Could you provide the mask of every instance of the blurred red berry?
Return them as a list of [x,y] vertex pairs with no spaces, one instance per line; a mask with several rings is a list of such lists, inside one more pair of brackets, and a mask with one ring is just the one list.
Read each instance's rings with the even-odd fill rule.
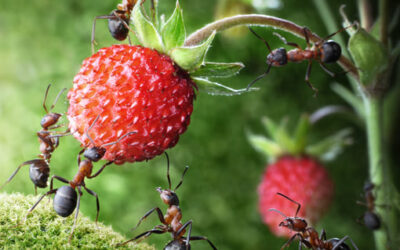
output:
[[278,192],[286,195],[301,204],[301,208],[298,217],[304,217],[310,225],[316,223],[323,214],[329,207],[333,198],[334,186],[332,181],[324,167],[317,161],[310,157],[304,157],[283,156],[273,164],[268,165],[258,188],[259,200],[259,209],[263,220],[274,234],[278,236],[290,237],[293,233],[288,229],[283,227],[279,227],[279,224],[284,218],[277,213],[269,210],[270,208],[274,208],[280,211],[287,216],[294,216],[298,206],[292,202],[277,195]]
[[115,45],[102,49],[84,61],[79,72],[75,77],[73,87],[68,94],[70,105],[68,111],[69,127],[74,136],[86,147],[91,144],[85,133],[98,115],[100,116],[89,133],[97,146],[116,141],[125,134],[132,131],[137,133],[124,138],[121,142],[107,147],[104,159],[120,164],[130,162],[148,160],[160,154],[177,143],[179,137],[187,128],[193,108],[194,90],[194,84],[187,73],[174,63],[168,56],[151,49],[139,46],[119,45]]

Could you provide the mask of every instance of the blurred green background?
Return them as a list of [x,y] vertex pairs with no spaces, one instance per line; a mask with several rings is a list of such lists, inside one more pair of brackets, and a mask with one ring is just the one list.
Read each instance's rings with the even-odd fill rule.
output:
[[[345,103],[330,89],[331,82],[336,81],[349,86],[345,76],[332,79],[315,64],[310,80],[319,91],[318,97],[313,99],[313,93],[304,81],[306,63],[288,65],[282,68],[273,68],[268,76],[256,84],[260,91],[232,97],[211,96],[198,92],[190,127],[174,149],[168,150],[172,166],[172,183],[176,185],[185,166],[190,166],[182,187],[178,190],[184,221],[193,219],[193,235],[206,235],[220,249],[279,249],[286,240],[274,237],[261,220],[257,208],[257,186],[264,171],[266,160],[249,146],[244,132],[247,128],[258,133],[263,133],[260,121],[261,116],[268,116],[275,120],[288,116],[293,124],[302,112],[311,112],[325,105]],[[70,87],[83,59],[91,55],[90,40],[92,23],[95,16],[108,14],[119,1],[71,0],[64,1],[42,0],[2,0],[0,11],[0,167],[0,182],[5,181],[21,162],[35,158],[39,151],[36,133],[40,128],[40,121],[44,113],[41,105],[46,87],[52,82],[48,103],[52,102],[60,89]],[[116,231],[132,236],[151,228],[159,221],[153,215],[133,233],[129,231],[144,213],[156,205],[165,210],[155,187],[167,187],[165,156],[160,156],[147,162],[108,167],[99,177],[86,181],[87,187],[98,193],[101,205],[100,220],[113,226]],[[316,141],[344,127],[353,127],[354,143],[337,160],[326,165],[335,183],[335,198],[332,208],[315,228],[327,230],[328,237],[351,236],[360,249],[372,249],[372,233],[355,221],[365,211],[364,207],[356,205],[356,200],[361,200],[362,187],[367,177],[367,156],[364,130],[348,120],[337,117],[330,117],[313,127],[311,139]],[[273,9],[269,8],[257,9],[248,1],[181,0],[188,34],[210,22],[217,16],[231,15],[238,11],[267,14],[289,19],[323,36],[332,32],[324,26],[320,10],[310,1],[287,1],[279,8]],[[267,50],[263,44],[245,29],[218,34],[208,55],[209,61],[242,61],[246,66],[239,76],[223,81],[229,86],[243,88],[266,69],[265,60]],[[61,144],[52,157],[51,173],[71,179],[77,170],[76,156],[80,149],[79,143],[72,137],[61,138]],[[31,194],[34,190],[26,166],[3,191]],[[96,33],[97,49],[116,43],[109,34],[106,21],[98,20]],[[96,211],[94,198],[85,193],[82,200],[81,211],[94,219]],[[282,42],[272,34],[272,28],[256,28],[257,32],[268,40],[272,48],[282,47]],[[170,235],[153,235],[146,241],[160,249],[170,239]],[[169,16],[175,4],[175,0],[160,0],[160,12]],[[341,1],[330,1],[332,13],[336,19],[336,24],[341,25],[338,10]],[[66,112],[68,105],[64,94],[54,110],[58,112]],[[305,45],[304,41],[283,32],[279,32],[289,40]],[[206,242],[194,242],[193,249],[210,249]],[[347,13],[357,13],[352,3],[347,3]],[[266,1],[255,1],[273,7],[277,1]],[[342,71],[336,64],[331,69],[337,72]],[[302,183],[293,183],[293,188],[299,187]],[[68,124],[64,116],[61,123]],[[297,249],[297,244],[293,244],[291,249]],[[358,18],[355,14],[349,19]]]

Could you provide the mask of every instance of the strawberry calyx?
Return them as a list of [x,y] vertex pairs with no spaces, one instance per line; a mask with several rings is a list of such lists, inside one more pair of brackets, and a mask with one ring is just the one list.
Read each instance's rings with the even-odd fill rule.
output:
[[[215,81],[211,81],[210,78],[222,78],[234,76],[245,66],[239,62],[229,63],[224,63],[206,62],[205,59],[207,52],[215,36],[215,32],[210,35],[203,43],[192,46],[185,46],[186,32],[181,8],[177,0],[176,7],[172,15],[167,21],[159,23],[157,17],[150,19],[144,11],[141,1],[137,1],[133,9],[131,17],[131,22],[134,27],[135,34],[142,46],[157,50],[159,52],[167,55],[180,67],[189,73],[193,80],[197,85],[199,90],[214,95],[238,95],[248,91],[246,88],[240,89],[234,89]],[[154,5],[154,13],[157,13],[157,4]],[[256,90],[255,87],[249,90]]]

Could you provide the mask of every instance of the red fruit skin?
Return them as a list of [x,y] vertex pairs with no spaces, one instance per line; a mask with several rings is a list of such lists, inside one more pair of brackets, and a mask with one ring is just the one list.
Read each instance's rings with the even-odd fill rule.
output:
[[279,223],[285,218],[283,216],[269,209],[274,208],[280,211],[288,217],[294,217],[297,208],[296,204],[277,194],[279,192],[287,196],[301,204],[301,209],[297,216],[306,219],[309,227],[315,224],[330,206],[334,192],[334,186],[332,181],[325,168],[319,162],[312,158],[304,156],[300,157],[285,156],[280,158],[273,164],[268,165],[264,174],[261,182],[258,187],[259,203],[259,210],[263,220],[268,226],[272,233],[276,235],[289,238],[294,232],[284,227],[279,227]]
[[97,146],[116,141],[122,136],[129,132],[137,132],[124,138],[118,143],[105,147],[107,151],[103,159],[113,161],[117,164],[147,160],[160,154],[177,143],[180,135],[186,130],[190,122],[190,117],[193,110],[194,84],[187,73],[181,69],[167,56],[150,49],[139,46],[121,45],[113,45],[113,46],[101,49],[95,54],[84,60],[79,73],[75,76],[73,87],[68,94],[70,104],[67,115],[70,123],[69,127],[75,138],[79,140],[84,147],[93,146],[85,133],[99,114],[98,120],[90,130],[89,135]]

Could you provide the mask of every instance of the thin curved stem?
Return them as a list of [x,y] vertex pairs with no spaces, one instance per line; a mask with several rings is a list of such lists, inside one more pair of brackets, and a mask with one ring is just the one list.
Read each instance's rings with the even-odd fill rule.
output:
[[[207,25],[191,34],[185,41],[185,46],[193,46],[198,44],[205,39],[211,35],[213,31],[221,31],[238,26],[244,25],[248,25],[269,26],[283,30],[291,33],[305,39],[304,35],[303,26],[300,26],[290,21],[272,16],[264,15],[252,14],[247,15],[238,15],[221,19]],[[342,55],[338,63],[355,78],[358,79],[358,74],[357,69],[349,59]],[[316,42],[321,41],[321,37],[311,32],[308,35],[310,41],[315,43]]]

